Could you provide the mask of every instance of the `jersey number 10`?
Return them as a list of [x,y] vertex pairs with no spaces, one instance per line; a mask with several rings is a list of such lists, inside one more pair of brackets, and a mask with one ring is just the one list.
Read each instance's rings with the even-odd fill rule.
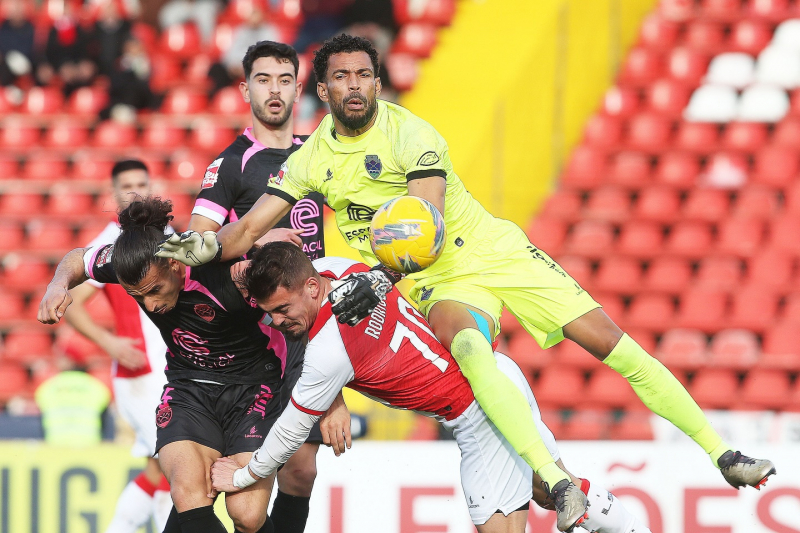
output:
[[[427,344],[413,331],[400,321],[397,321],[390,345],[390,349],[396,354],[402,345],[403,339],[407,338],[414,347],[419,350],[423,357],[428,360],[444,374],[450,362],[443,359],[437,354],[431,350]],[[398,298],[397,301],[399,311],[404,317],[427,333],[435,339],[434,333],[415,316],[416,310],[403,298]]]

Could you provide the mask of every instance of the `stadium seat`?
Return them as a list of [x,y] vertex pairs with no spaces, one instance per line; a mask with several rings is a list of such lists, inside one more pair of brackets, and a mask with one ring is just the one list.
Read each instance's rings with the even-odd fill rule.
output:
[[702,19],[697,19],[688,22],[685,31],[684,39],[685,45],[704,52],[713,53],[717,53],[723,49],[725,38],[725,26],[718,22]]
[[698,188],[690,191],[683,205],[681,212],[681,219],[692,221],[715,222],[725,218],[728,214],[730,203],[730,192],[723,190]]
[[509,310],[504,308],[500,318],[500,325],[501,331],[504,335],[512,337],[518,333],[525,335],[527,334],[522,326],[514,315]]
[[161,112],[172,115],[191,115],[205,111],[207,106],[206,95],[199,89],[192,87],[176,87],[168,92],[161,106]]
[[51,182],[55,182],[63,180],[68,177],[68,162],[64,157],[55,154],[31,153],[27,159],[23,168],[23,178],[30,180],[41,180]]
[[705,369],[698,372],[694,377],[689,388],[689,392],[702,409],[726,409],[732,407],[737,398],[739,386],[739,379],[733,371],[725,369]]
[[[800,324],[800,293],[796,292],[786,295],[782,313],[780,318],[781,323],[793,323]],[[800,359],[798,359],[798,364],[800,364]]]
[[31,251],[52,253],[60,255],[75,247],[75,243],[73,237],[73,230],[71,224],[59,220],[45,221],[35,219],[28,222],[26,226],[26,248]]
[[683,291],[690,281],[692,274],[691,264],[687,260],[668,256],[655,259],[650,263],[644,275],[643,288],[649,292],[656,292],[672,294],[678,294]]
[[103,156],[90,152],[77,153],[73,161],[72,175],[75,180],[86,180],[106,183],[110,182],[112,168],[115,163],[115,159],[108,156]]
[[604,151],[588,146],[578,146],[573,152],[569,159],[565,170],[561,178],[561,185],[571,189],[591,189],[600,184],[607,162],[606,155]]
[[568,221],[572,221],[577,219],[580,212],[583,201],[580,193],[574,191],[559,189],[547,198],[538,216],[545,218],[558,219]]
[[631,294],[639,291],[642,277],[642,268],[639,260],[630,258],[618,257],[606,257],[600,264],[592,282],[593,290],[624,294]]
[[689,89],[681,82],[667,78],[658,80],[649,86],[647,90],[647,105],[652,112],[671,118],[675,118],[680,116],[689,99],[690,93]]
[[668,51],[674,47],[677,42],[681,29],[681,25],[677,22],[666,18],[656,13],[652,13],[644,18],[640,27],[639,38],[639,45],[644,48],[662,51]]
[[621,119],[615,116],[598,114],[593,116],[588,120],[584,129],[584,143],[590,146],[602,148],[609,148],[618,144],[622,136],[623,129]]
[[[16,292],[0,288],[0,324],[11,322],[19,320],[25,316],[26,307],[23,295]],[[2,348],[0,345],[0,354],[2,354]]]
[[800,116],[800,89],[795,89],[797,90],[790,91],[790,103],[789,116],[796,117]]
[[606,255],[614,239],[614,229],[612,225],[607,222],[588,220],[578,222],[573,228],[571,232],[567,237],[564,248],[566,252],[587,257],[602,257]]
[[716,367],[745,370],[755,365],[759,357],[760,350],[757,335],[748,329],[725,329],[715,334],[710,344],[709,359],[709,365]]
[[661,331],[674,320],[675,307],[671,296],[659,294],[640,294],[634,296],[628,308],[623,321],[627,328],[639,328],[648,331]]
[[750,218],[732,218],[723,221],[718,225],[717,232],[717,240],[715,248],[715,252],[725,255],[731,255],[745,258],[753,255],[759,252],[761,248],[761,244],[764,239],[765,227],[763,221]]
[[563,256],[560,256],[556,259],[559,265],[584,288],[589,287],[592,275],[592,266],[590,261],[584,257],[567,255]]
[[746,13],[749,18],[754,18],[763,19],[769,21],[779,21],[784,20],[792,16],[793,12],[788,0],[747,0],[747,9]]
[[[392,53],[387,56],[386,61],[386,69],[391,77],[392,85],[397,91],[407,91],[412,89],[419,76],[419,60],[411,54]],[[297,78],[302,79],[302,73],[300,73]]]
[[72,149],[84,146],[87,142],[89,135],[89,131],[86,126],[76,123],[74,119],[64,119],[50,124],[45,132],[44,141],[44,146],[57,149]]
[[755,76],[755,60],[751,55],[739,52],[729,52],[720,54],[713,58],[710,63],[708,69],[704,82],[709,84],[713,84],[731,87],[738,89],[742,89],[753,83]]
[[740,190],[737,195],[733,210],[733,215],[743,218],[751,218],[766,219],[777,215],[780,209],[781,202],[779,193],[774,189],[757,185],[753,185]]
[[701,4],[700,17],[722,22],[729,22],[742,16],[740,13],[742,5],[742,0],[702,0]]
[[663,0],[658,3],[658,12],[668,19],[680,22],[683,22],[696,15],[696,2],[693,0]]
[[584,377],[582,371],[571,368],[562,368],[556,365],[550,365],[542,370],[534,388],[537,400],[541,408],[555,407],[562,408],[574,407],[575,397],[584,387]]
[[0,403],[5,403],[12,398],[16,396],[25,394],[28,383],[28,375],[24,368],[15,364],[0,364]]
[[[774,131],[770,140],[771,145],[775,147],[790,148],[800,145],[800,120],[793,118],[787,118],[776,124]],[[758,169],[758,161],[756,161],[756,166]]]
[[790,107],[789,97],[781,88],[770,85],[764,84],[762,85],[754,85],[744,90],[740,99],[735,119],[742,121],[767,122],[778,122],[786,116]]
[[718,331],[726,325],[725,315],[727,311],[727,293],[720,291],[702,288],[694,288],[683,293],[680,300],[679,310],[676,316],[675,323],[678,327],[699,329],[708,332]]
[[773,44],[782,48],[790,49],[800,53],[800,19],[794,18],[780,23],[775,30],[772,40]]
[[103,121],[95,128],[92,141],[94,146],[98,148],[123,149],[128,149],[135,144],[138,134],[134,126],[111,121]]
[[24,245],[24,230],[22,224],[16,221],[0,219],[0,233],[3,237],[0,241],[0,253],[6,253],[15,251],[21,249]]
[[201,52],[201,36],[196,26],[191,23],[183,23],[169,26],[162,31],[159,46],[159,51],[176,59],[187,60]]
[[721,145],[723,149],[737,151],[752,152],[761,148],[766,144],[768,137],[768,130],[766,124],[755,122],[734,122],[727,125],[722,136]]
[[597,369],[600,366],[598,361],[578,344],[568,339],[566,339],[546,351],[553,353],[549,365],[564,368],[574,369],[585,372]]
[[421,22],[433,24],[440,26],[446,26],[450,24],[455,13],[456,8],[456,4],[455,0],[432,0],[422,3],[416,2],[412,0],[394,0],[393,4],[395,19],[398,25],[402,25],[414,22]]
[[763,352],[760,362],[760,366],[775,368],[797,372],[800,368],[800,346],[797,341],[797,333],[800,323],[792,321],[786,321],[770,328],[764,335]]
[[189,138],[189,147],[206,153],[215,154],[219,153],[221,147],[227,146],[236,138],[236,134],[232,128],[217,123],[211,120],[197,120],[192,125]]
[[80,225],[76,239],[78,246],[85,246],[99,235],[107,226],[110,220],[102,220],[95,219],[84,222]]
[[743,19],[737,22],[732,26],[729,44],[734,51],[746,53],[756,57],[770,42],[772,38],[772,32],[768,24],[758,21]]
[[746,183],[749,172],[749,162],[745,154],[728,152],[716,152],[710,154],[707,159],[704,171],[701,176],[700,183],[711,187],[731,189],[741,187]]
[[19,104],[20,103],[17,98],[13,97],[10,92],[4,91],[0,91],[0,114],[7,115],[16,112]]
[[402,26],[391,46],[390,53],[402,53],[411,55],[418,58],[426,58],[430,56],[437,42],[436,26],[424,23],[410,23]]
[[601,411],[594,409],[590,406],[590,410],[580,410],[573,412],[569,418],[563,424],[560,431],[559,440],[584,440],[591,441],[600,440],[608,438],[612,419],[610,415],[607,411]]
[[156,49],[158,37],[158,33],[155,27],[143,22],[134,22],[131,31],[132,35],[142,43],[150,56]]
[[651,49],[640,47],[635,47],[629,52],[628,56],[623,65],[619,77],[619,81],[622,85],[645,86],[660,77],[664,69],[663,56],[658,52]]
[[637,189],[646,185],[650,178],[651,170],[651,156],[642,152],[630,151],[623,151],[616,154],[613,158],[610,166],[606,174],[606,182],[610,184],[618,185],[626,188]]
[[180,150],[172,154],[170,168],[168,172],[168,179],[177,181],[190,180],[194,180],[199,185],[202,179],[204,173],[211,161],[207,156],[192,151]]
[[139,146],[150,149],[162,149],[166,150],[182,148],[186,146],[186,132],[182,127],[170,120],[158,119],[154,119],[148,123],[143,130]]
[[666,242],[665,251],[680,257],[693,258],[698,258],[704,255],[711,246],[713,237],[709,225],[701,222],[691,221],[679,222],[672,227],[667,237]]
[[689,121],[727,123],[737,118],[737,106],[738,102],[736,90],[732,87],[717,85],[703,85],[694,91],[684,112],[684,118]]
[[580,404],[585,407],[592,408],[610,408],[634,410],[641,410],[646,409],[624,377],[609,368],[601,367],[593,371],[588,383],[580,397]]
[[184,70],[184,78],[188,84],[195,87],[206,88],[210,87],[211,83],[208,75],[211,67],[214,62],[208,54],[202,53],[192,57],[188,62]]
[[695,86],[699,84],[706,72],[709,62],[709,55],[705,52],[687,47],[678,47],[673,49],[668,58],[667,63],[667,72],[671,77],[684,83],[690,86]]
[[754,154],[754,171],[751,178],[754,182],[776,187],[785,187],[794,181],[800,168],[800,162],[795,148],[789,147],[768,146]]
[[628,211],[631,203],[630,193],[623,189],[615,186],[605,186],[594,190],[590,194],[582,213],[583,217],[590,219],[612,221],[619,221],[624,219],[629,215]]
[[52,349],[52,335],[46,326],[41,325],[37,326],[17,328],[9,332],[5,338],[3,354],[4,361],[12,361],[25,364],[34,363],[37,359],[50,356]]
[[705,367],[708,363],[708,349],[706,336],[702,331],[694,329],[670,329],[664,333],[655,352],[656,357],[668,368],[673,372],[680,371],[693,371]]
[[166,55],[157,54],[151,57],[151,70],[150,85],[153,90],[160,93],[182,82],[182,69],[180,61]]
[[697,273],[694,282],[696,286],[704,289],[732,291],[741,285],[743,267],[743,263],[739,258],[733,257],[715,257],[711,256],[702,258],[698,265]]
[[0,155],[0,183],[4,180],[12,180],[20,177],[20,164],[16,157],[12,155]]
[[0,147],[11,150],[24,149],[34,146],[38,143],[41,134],[40,129],[35,123],[25,119],[17,118],[10,118],[3,121],[3,128],[0,128]]
[[652,415],[644,412],[626,412],[624,416],[610,427],[609,436],[610,440],[642,441],[654,440],[654,433],[650,419]]
[[668,152],[660,156],[655,173],[655,178],[658,183],[662,185],[671,186],[680,189],[689,189],[695,186],[696,179],[700,172],[700,162],[697,156],[683,152]]
[[76,89],[71,95],[67,104],[67,110],[71,115],[75,115],[83,117],[95,117],[108,105],[109,97],[108,90],[100,86],[89,86]]
[[249,104],[244,101],[242,95],[237,87],[225,87],[216,93],[212,99],[209,110],[214,114],[225,115],[241,115],[249,113],[250,109]]
[[640,193],[633,210],[633,214],[637,219],[649,221],[666,223],[675,220],[679,212],[681,200],[679,192],[674,189],[665,187],[651,187],[644,190]]
[[774,250],[796,255],[800,255],[800,243],[797,239],[790,237],[793,235],[800,235],[800,216],[796,215],[790,215],[777,218],[770,223],[770,230],[769,247]]
[[626,87],[612,86],[605,94],[602,104],[602,112],[607,115],[622,118],[628,118],[632,116],[639,110],[640,104],[640,98],[639,93],[635,88]]
[[661,152],[669,142],[672,132],[672,125],[670,120],[664,117],[653,114],[647,114],[643,113],[632,117],[628,125],[627,145],[631,148],[637,150],[639,149],[652,152]]
[[624,301],[624,297],[619,296],[618,294],[610,293],[593,292],[594,299],[603,306],[603,311],[616,323],[620,323],[624,316],[624,310],[625,306]]
[[94,199],[91,193],[74,190],[71,186],[64,184],[56,184],[50,191],[47,203],[47,214],[62,217],[85,217],[87,213],[91,213],[94,205]]
[[791,383],[789,373],[779,370],[770,370],[754,369],[747,373],[742,384],[740,401],[736,406],[743,409],[768,410],[781,410],[788,404],[791,397]]
[[9,191],[0,195],[0,212],[4,215],[29,215],[32,213],[39,213],[43,211],[44,199],[41,194],[30,192],[23,192]]
[[532,222],[529,226],[526,233],[531,242],[551,255],[557,255],[560,251],[567,232],[567,223],[557,219],[538,216]]
[[719,128],[717,124],[700,122],[683,122],[679,125],[674,142],[675,148],[691,152],[706,152],[716,148],[720,137]]
[[622,255],[640,258],[652,258],[660,253],[664,237],[664,233],[661,224],[653,222],[633,221],[626,224],[622,227],[616,243],[616,252]]
[[778,306],[778,297],[768,287],[756,286],[751,286],[744,289],[736,291],[733,297],[732,311],[729,317],[730,326],[736,328],[745,328],[752,331],[763,332],[774,324]]
[[22,111],[30,115],[50,115],[62,111],[64,103],[64,98],[61,90],[56,87],[42,87],[36,86],[27,91],[25,100],[22,105]]
[[552,350],[542,350],[534,339],[526,331],[522,330],[510,336],[508,347],[508,354],[520,368],[528,379],[528,381],[532,381],[533,375],[550,364]]

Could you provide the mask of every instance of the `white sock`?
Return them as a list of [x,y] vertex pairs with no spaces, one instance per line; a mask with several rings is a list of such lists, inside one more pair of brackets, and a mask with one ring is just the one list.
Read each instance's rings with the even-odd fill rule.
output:
[[591,482],[587,497],[589,501],[588,517],[581,526],[594,533],[651,533],[650,529],[641,522],[624,507],[621,501],[603,487]]
[[157,490],[154,494],[152,501],[153,505],[153,518],[157,533],[161,533],[164,529],[173,505],[172,499],[169,491]]
[[152,497],[132,480],[126,486],[118,500],[114,516],[109,526],[106,530],[106,533],[135,533],[138,529],[149,521],[152,511]]

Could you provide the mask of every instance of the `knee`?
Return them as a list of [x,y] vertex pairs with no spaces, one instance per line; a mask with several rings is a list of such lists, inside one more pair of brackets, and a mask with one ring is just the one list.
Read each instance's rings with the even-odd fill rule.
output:
[[260,509],[244,508],[235,513],[235,515],[231,514],[231,518],[233,522],[236,531],[242,533],[257,533],[263,525],[267,517],[266,512],[266,508]]
[[306,497],[310,496],[317,474],[317,470],[315,462],[305,461],[303,463],[295,465],[288,465],[279,472],[279,489],[284,493],[295,496],[302,496]]
[[184,512],[193,509],[210,505],[210,501],[202,491],[198,491],[196,487],[190,484],[179,483],[173,483],[170,487],[170,495],[175,506],[178,512]]

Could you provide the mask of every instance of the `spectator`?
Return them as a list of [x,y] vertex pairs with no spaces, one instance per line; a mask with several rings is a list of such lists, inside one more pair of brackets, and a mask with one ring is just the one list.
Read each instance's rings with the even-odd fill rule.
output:
[[159,13],[159,22],[162,28],[166,29],[171,26],[182,24],[188,22],[193,22],[197,27],[204,42],[208,43],[211,39],[216,25],[216,18],[221,6],[220,0],[169,0],[161,9]]
[[132,26],[130,21],[123,17],[124,10],[120,0],[103,0],[98,6],[98,15],[89,42],[89,53],[96,63],[100,74],[109,76],[115,71],[118,60],[123,55],[123,47],[131,35]]
[[242,60],[251,44],[263,41],[278,41],[278,31],[265,20],[265,13],[262,7],[254,5],[247,19],[234,30],[231,45],[219,62],[212,65],[209,71],[209,77],[213,84],[211,95],[223,88],[231,85],[235,80],[244,79]]
[[35,400],[41,411],[46,443],[59,446],[83,447],[97,444],[101,439],[101,415],[110,402],[110,393],[106,385],[96,378],[84,372],[76,371],[66,371],[49,378],[38,387],[35,393]]
[[298,33],[294,46],[298,53],[304,53],[311,45],[322,42],[339,32],[347,23],[345,12],[354,0],[301,0],[301,9],[303,16],[303,23]]
[[64,85],[64,91],[67,96],[77,88],[91,83],[96,75],[96,66],[89,56],[88,49],[89,34],[80,26],[74,3],[70,1],[65,1],[63,14],[54,22],[47,39],[44,62],[38,67],[38,78],[41,83],[48,84],[52,82],[56,74],[60,77]]
[[27,17],[25,0],[4,0],[2,6],[3,14],[5,18],[0,25],[0,85],[6,86],[14,83],[19,77],[31,73],[34,59],[34,26]]
[[128,37],[124,43],[121,56],[115,63],[113,70],[110,74],[110,99],[109,106],[101,112],[100,118],[104,120],[110,118],[123,122],[132,122],[136,115],[136,110],[147,109],[157,109],[161,102],[161,97],[153,93],[149,84],[151,69],[150,61],[142,42],[133,37]]

